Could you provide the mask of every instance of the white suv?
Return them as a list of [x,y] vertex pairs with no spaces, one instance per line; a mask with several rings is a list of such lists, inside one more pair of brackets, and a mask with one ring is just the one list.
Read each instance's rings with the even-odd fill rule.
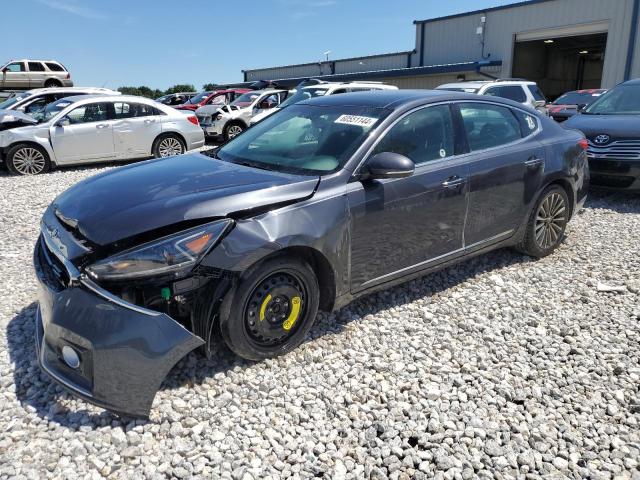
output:
[[307,99],[320,96],[345,93],[378,90],[397,90],[398,87],[377,82],[366,82],[324,82],[300,88],[286,100],[277,107],[255,115],[251,119],[251,124],[256,123],[280,109]]
[[0,89],[11,89],[16,90],[29,89],[45,87],[72,87],[73,85],[70,74],[64,65],[54,60],[37,60],[23,59],[9,61],[0,68]]
[[497,79],[499,80],[477,81],[470,81],[451,83],[438,86],[436,89],[472,93],[480,95],[489,95],[509,99],[522,104],[527,105],[543,113],[547,114],[546,105],[547,101],[535,82],[516,79]]

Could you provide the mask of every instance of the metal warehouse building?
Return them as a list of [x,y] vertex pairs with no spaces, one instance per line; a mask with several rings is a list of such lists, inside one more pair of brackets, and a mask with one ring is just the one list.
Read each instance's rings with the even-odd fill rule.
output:
[[622,81],[640,76],[640,45],[639,20],[640,0],[531,0],[509,5],[444,17],[415,21],[415,49],[408,51],[243,71],[245,82],[268,79],[291,85],[310,77],[336,81],[367,80],[383,81],[404,88],[429,88],[458,80],[516,77],[534,80],[551,99],[566,91],[581,88],[609,88]]

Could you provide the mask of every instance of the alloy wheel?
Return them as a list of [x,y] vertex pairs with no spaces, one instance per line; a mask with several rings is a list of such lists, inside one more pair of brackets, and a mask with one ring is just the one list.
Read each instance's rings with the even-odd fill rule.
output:
[[305,316],[306,289],[302,281],[293,274],[285,272],[277,272],[264,279],[254,290],[249,297],[244,316],[246,330],[252,341],[261,346],[272,347],[286,342],[295,332],[300,320]]
[[545,250],[551,248],[560,241],[566,224],[566,204],[564,198],[558,192],[553,192],[546,196],[540,204],[536,217],[535,230],[535,239],[537,244],[540,248]]
[[159,145],[158,150],[162,158],[177,155],[183,154],[183,147],[181,143],[177,138],[169,137],[162,140]]
[[14,153],[12,161],[14,167],[21,175],[33,175],[41,173],[45,169],[46,161],[45,157],[38,149],[31,147],[24,147]]
[[241,133],[242,133],[244,129],[241,126],[237,125],[232,125],[228,127],[227,134],[229,139],[231,139],[237,136]]

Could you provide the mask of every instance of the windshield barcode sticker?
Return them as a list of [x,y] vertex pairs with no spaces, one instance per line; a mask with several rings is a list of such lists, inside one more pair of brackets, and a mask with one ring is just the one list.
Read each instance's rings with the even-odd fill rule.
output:
[[343,124],[360,126],[365,127],[370,127],[374,125],[377,120],[376,118],[362,116],[350,115],[345,114],[338,117],[335,121],[335,123]]

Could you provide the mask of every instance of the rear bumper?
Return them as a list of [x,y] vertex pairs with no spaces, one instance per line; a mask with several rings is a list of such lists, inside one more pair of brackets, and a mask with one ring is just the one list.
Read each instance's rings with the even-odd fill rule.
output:
[[[142,308],[124,301],[82,276],[74,285],[65,287],[56,282],[55,273],[47,263],[52,261],[40,240],[34,254],[34,263],[39,285],[39,306],[36,318],[36,341],[38,361],[42,369],[57,382],[74,394],[96,405],[123,415],[147,418],[156,393],[163,379],[178,360],[204,342],[166,314]],[[71,347],[79,356],[81,362],[77,368],[70,367],[63,359],[62,350],[65,346]]]
[[595,187],[602,188],[631,191],[640,191],[640,160],[624,160],[608,158],[604,159],[589,155],[589,166],[591,174],[591,185]]

